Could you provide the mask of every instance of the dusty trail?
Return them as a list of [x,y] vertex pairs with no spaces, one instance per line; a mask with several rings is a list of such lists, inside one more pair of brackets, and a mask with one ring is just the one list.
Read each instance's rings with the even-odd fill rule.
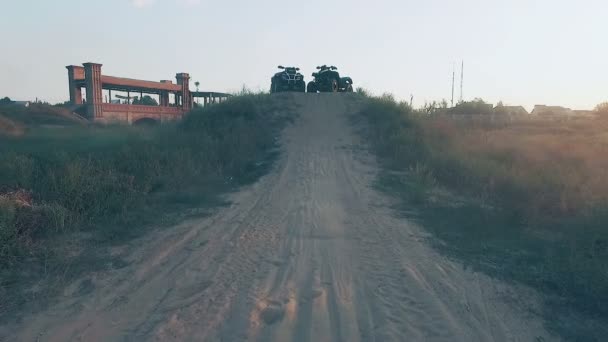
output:
[[60,304],[23,322],[10,339],[28,341],[240,341],[546,341],[556,339],[544,331],[540,320],[518,308],[518,303],[530,304],[531,296],[447,260],[425,245],[426,235],[417,227],[391,213],[388,200],[371,187],[375,172],[374,162],[358,148],[361,144],[348,121],[348,114],[356,104],[347,96],[321,94],[317,96],[294,95],[287,98],[298,103],[300,115],[294,124],[286,129],[282,141],[284,153],[272,172],[253,185],[232,196],[233,204],[209,218],[190,221],[148,237],[132,255],[130,267],[94,278],[95,290],[87,294],[69,293]]

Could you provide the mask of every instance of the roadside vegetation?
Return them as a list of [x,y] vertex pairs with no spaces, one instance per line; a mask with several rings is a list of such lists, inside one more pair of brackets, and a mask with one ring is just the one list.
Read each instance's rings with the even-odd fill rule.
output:
[[83,119],[71,113],[65,108],[58,106],[52,106],[48,104],[33,103],[28,107],[13,104],[8,98],[0,99],[0,137],[5,136],[20,136],[24,134],[26,128],[29,127],[76,126],[84,124]]
[[[6,105],[0,108],[0,156],[0,315],[35,296],[44,297],[57,288],[52,283],[56,276],[75,276],[79,268],[90,268],[82,260],[94,258],[89,247],[125,242],[151,226],[162,226],[174,214],[183,214],[186,209],[201,207],[205,204],[218,203],[217,196],[230,189],[254,180],[267,170],[276,152],[276,139],[282,126],[287,119],[289,108],[281,108],[265,94],[244,93],[223,103],[194,110],[178,123],[147,127],[107,126],[87,125],[46,109],[46,121],[31,116],[41,115],[35,107],[27,109]],[[29,280],[45,278],[44,289],[33,294],[20,287]],[[42,126],[38,123],[48,121],[54,123],[52,127]]]
[[[372,97],[363,94],[364,108],[358,117],[366,123],[362,129],[384,170],[378,184],[416,209],[415,217],[440,239],[436,247],[469,266],[492,275],[531,286],[545,295],[547,325],[569,340],[599,341],[608,331],[608,155],[608,116],[594,119],[558,120],[527,119],[501,122],[456,120],[426,114],[427,110],[414,110],[405,103],[399,103],[390,96]],[[608,107],[598,105],[598,113]]]

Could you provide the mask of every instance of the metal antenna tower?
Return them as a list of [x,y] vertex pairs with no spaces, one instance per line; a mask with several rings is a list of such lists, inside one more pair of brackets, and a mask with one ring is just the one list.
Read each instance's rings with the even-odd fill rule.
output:
[[461,75],[460,92],[460,102],[463,102],[463,89],[464,71],[464,62],[462,59],[461,70]]
[[455,67],[453,67],[452,84],[451,102],[451,107],[454,107],[454,91],[455,73]]

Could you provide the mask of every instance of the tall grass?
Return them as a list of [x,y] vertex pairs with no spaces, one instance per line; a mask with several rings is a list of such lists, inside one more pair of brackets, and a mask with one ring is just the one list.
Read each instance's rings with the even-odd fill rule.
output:
[[[366,105],[360,116],[368,122],[364,132],[385,169],[381,182],[411,205],[417,204],[424,222],[444,243],[437,245],[448,253],[497,276],[531,285],[547,295],[554,326],[569,339],[594,339],[598,332],[606,332],[605,326],[588,322],[608,322],[608,179],[607,134],[608,122],[594,119],[562,121],[529,120],[506,123],[454,121],[448,118],[418,115],[406,104],[396,102],[389,95],[378,98],[365,98]],[[577,324],[569,321],[571,312],[576,312],[584,318]]]
[[10,268],[48,248],[46,244],[47,238],[77,231],[90,231],[111,240],[123,238],[142,224],[153,221],[180,204],[194,204],[216,193],[218,189],[238,185],[253,179],[262,173],[269,162],[278,132],[285,118],[286,109],[276,107],[266,95],[248,94],[232,98],[224,103],[196,110],[189,114],[179,123],[150,128],[115,126],[88,126],[53,128],[30,127],[25,137],[0,137],[0,269]]

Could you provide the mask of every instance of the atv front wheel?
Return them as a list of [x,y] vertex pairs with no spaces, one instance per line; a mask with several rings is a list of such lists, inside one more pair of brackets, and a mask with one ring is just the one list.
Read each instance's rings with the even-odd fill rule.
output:
[[353,86],[350,84],[346,87],[345,92],[353,92]]

